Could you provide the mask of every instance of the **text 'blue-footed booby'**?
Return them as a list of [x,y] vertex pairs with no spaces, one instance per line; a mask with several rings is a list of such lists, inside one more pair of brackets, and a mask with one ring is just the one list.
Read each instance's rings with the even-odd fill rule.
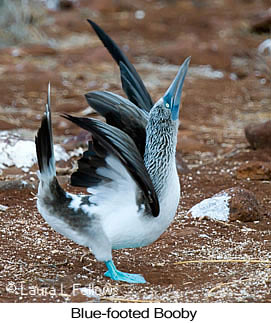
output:
[[79,244],[90,248],[97,260],[105,262],[108,270],[104,275],[113,279],[133,283],[144,283],[145,279],[141,275],[121,272],[116,269],[112,259],[112,249],[134,248],[148,245],[157,239],[166,229],[174,218],[180,195],[180,188],[175,159],[180,101],[184,79],[188,69],[190,58],[185,60],[165,95],[154,104],[136,70],[119,48],[105,32],[93,22],[88,21],[120,67],[122,86],[129,100],[110,92],[95,91],[86,94],[87,101],[98,113],[105,117],[107,123],[95,119],[75,117],[68,115],[63,116],[92,134],[93,140],[89,143],[89,147],[78,162],[78,169],[71,177],[71,185],[86,187],[89,195],[76,195],[64,191],[57,181],[54,157],[49,92],[46,111],[36,138],[37,155],[40,172],[39,176],[40,180],[37,206],[44,219],[58,232]]

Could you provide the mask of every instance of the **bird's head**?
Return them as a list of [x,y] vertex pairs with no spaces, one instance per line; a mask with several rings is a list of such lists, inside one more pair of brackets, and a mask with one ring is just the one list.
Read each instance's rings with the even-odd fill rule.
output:
[[178,72],[175,78],[162,98],[160,98],[153,108],[153,113],[158,107],[160,115],[162,113],[166,118],[166,115],[169,119],[169,116],[172,121],[174,121],[178,120],[179,114],[180,104],[183,85],[190,61],[190,57],[188,57],[183,63],[180,67]]

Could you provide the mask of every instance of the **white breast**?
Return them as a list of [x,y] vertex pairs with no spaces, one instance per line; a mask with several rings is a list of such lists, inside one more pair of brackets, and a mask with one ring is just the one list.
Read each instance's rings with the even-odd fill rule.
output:
[[175,215],[180,196],[180,190],[179,179],[177,174],[176,167],[174,167],[168,178],[161,198],[160,199],[160,212],[158,217],[154,217],[150,215],[144,215],[144,210],[138,211],[134,200],[133,206],[126,203],[126,198],[129,202],[128,192],[122,194],[120,203],[118,207],[102,217],[102,225],[105,232],[112,244],[112,248],[114,249],[139,247],[148,245],[155,241],[165,231],[172,221]]

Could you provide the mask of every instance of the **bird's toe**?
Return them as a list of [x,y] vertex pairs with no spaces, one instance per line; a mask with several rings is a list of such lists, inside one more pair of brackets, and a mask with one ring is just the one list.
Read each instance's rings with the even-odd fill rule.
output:
[[146,283],[146,281],[142,275],[138,274],[132,274],[119,271],[114,272],[110,272],[109,269],[104,275],[107,277],[111,278],[113,280],[119,281],[123,281],[129,283]]

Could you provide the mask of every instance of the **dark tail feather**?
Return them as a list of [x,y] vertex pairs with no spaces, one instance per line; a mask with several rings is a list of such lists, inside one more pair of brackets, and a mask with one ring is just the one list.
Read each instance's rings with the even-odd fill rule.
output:
[[48,88],[48,100],[46,106],[46,110],[42,119],[41,126],[38,131],[37,135],[35,139],[37,158],[40,172],[40,180],[46,180],[50,181],[56,175],[55,162],[53,146],[52,128],[51,123],[50,99],[50,82]]

